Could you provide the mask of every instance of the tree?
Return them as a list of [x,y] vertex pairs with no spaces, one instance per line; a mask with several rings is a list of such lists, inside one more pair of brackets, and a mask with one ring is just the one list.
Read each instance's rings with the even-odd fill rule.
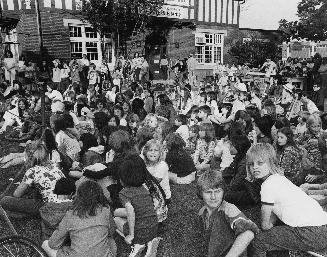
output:
[[278,60],[281,52],[278,45],[276,43],[268,41],[264,41],[252,38],[250,41],[243,42],[242,40],[236,42],[229,50],[229,54],[235,58],[239,64],[243,64],[247,63],[254,67],[257,67],[263,64],[267,58],[271,58],[273,60]]
[[297,21],[293,21],[281,20],[279,23],[279,30],[283,31],[285,38],[283,39],[289,40],[293,38],[313,40],[313,41],[326,40],[327,38],[327,0],[301,0],[298,5],[297,16],[298,14],[299,20]]
[[148,22],[150,16],[157,14],[163,4],[163,0],[89,0],[84,2],[82,9],[82,15],[94,28],[100,35],[103,40],[105,35],[110,33],[116,44],[117,49],[121,46],[134,35],[142,31]]

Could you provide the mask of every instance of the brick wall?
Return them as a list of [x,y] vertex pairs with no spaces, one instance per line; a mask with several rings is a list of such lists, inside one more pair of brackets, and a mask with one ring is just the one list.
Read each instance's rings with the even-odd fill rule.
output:
[[186,27],[180,29],[176,28],[170,31],[167,38],[167,48],[168,56],[171,58],[187,58],[190,53],[194,53],[195,51],[195,39],[194,30]]
[[[67,13],[63,14],[56,12],[47,12],[43,11],[41,14],[41,21],[43,33],[43,44],[45,52],[45,58],[49,58],[51,59],[58,58],[64,60],[70,60],[70,47],[69,32],[68,27],[64,27],[63,20],[65,18],[77,18]],[[36,15],[32,13],[22,13],[20,20],[17,26],[18,38],[19,46],[21,54],[25,55],[27,58],[38,59],[40,58],[39,53],[39,34],[38,32]]]

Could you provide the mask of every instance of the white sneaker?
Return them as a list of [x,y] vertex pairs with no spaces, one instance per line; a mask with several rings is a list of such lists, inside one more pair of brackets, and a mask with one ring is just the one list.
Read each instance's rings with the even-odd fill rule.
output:
[[147,249],[146,253],[144,257],[156,257],[157,252],[159,244],[162,239],[161,237],[157,237],[155,238],[149,242],[147,244]]
[[141,257],[141,255],[144,249],[145,249],[145,245],[136,244],[132,246],[132,250],[130,254],[129,253],[129,257]]

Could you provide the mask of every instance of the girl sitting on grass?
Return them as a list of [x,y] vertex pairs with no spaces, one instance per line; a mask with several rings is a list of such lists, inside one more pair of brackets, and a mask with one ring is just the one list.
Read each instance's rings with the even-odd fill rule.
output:
[[[81,256],[104,257],[112,257],[116,256],[117,249],[116,244],[112,236],[115,230],[115,226],[107,200],[103,194],[102,188],[95,181],[85,181],[78,187],[76,197],[74,200],[72,210],[68,211],[60,223],[58,228],[52,235],[49,240],[43,242],[42,247],[50,257],[66,257]],[[70,245],[64,245],[68,236],[71,242]]]
[[124,208],[117,208],[114,213],[115,218],[114,219],[119,232],[124,235],[126,243],[133,244],[133,249],[129,256],[139,256],[144,249],[146,244],[148,248],[147,252],[145,256],[152,256],[151,253],[155,244],[158,231],[158,219],[155,210],[154,202],[150,191],[152,191],[149,187],[145,187],[144,184],[149,183],[148,177],[149,178],[147,169],[143,160],[138,155],[131,155],[125,159],[118,168],[119,177],[122,185],[124,188],[119,192],[120,199]]

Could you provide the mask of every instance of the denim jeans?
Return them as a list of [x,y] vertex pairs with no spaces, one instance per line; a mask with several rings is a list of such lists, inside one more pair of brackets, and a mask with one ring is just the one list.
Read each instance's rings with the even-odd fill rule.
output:
[[327,248],[327,225],[316,227],[318,226],[306,227],[291,227],[286,225],[274,227],[257,235],[250,245],[248,252],[248,257],[266,257],[267,252],[274,251],[292,250],[305,251],[319,251]]

